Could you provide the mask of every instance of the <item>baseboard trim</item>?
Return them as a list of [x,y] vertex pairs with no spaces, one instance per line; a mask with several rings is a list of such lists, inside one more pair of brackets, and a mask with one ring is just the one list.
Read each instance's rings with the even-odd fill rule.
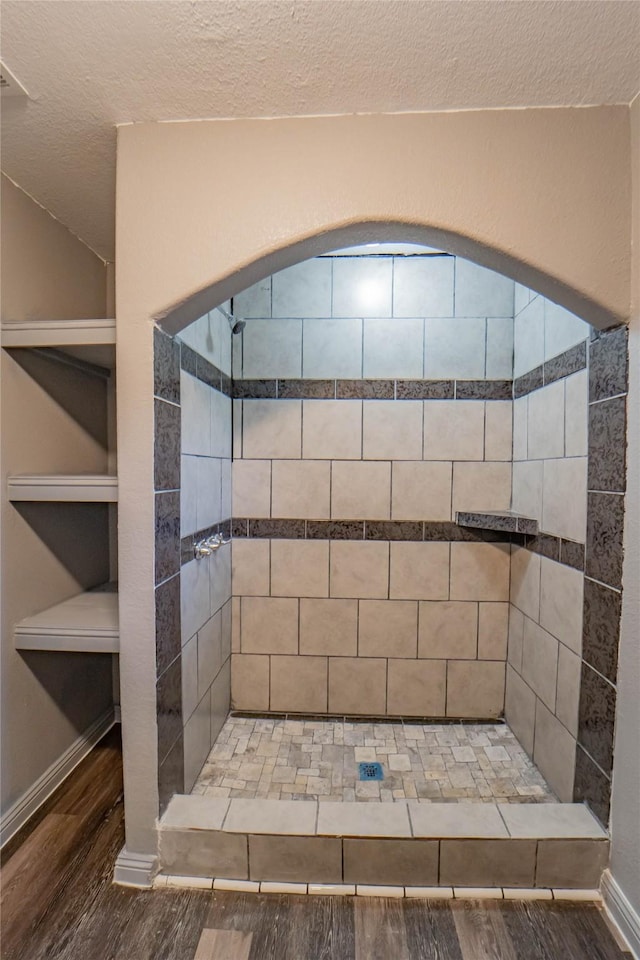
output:
[[141,888],[152,888],[157,867],[157,859],[156,855],[138,854],[127,851],[124,846],[117,858],[114,869],[113,883],[120,885]]
[[0,848],[4,846],[24,825],[29,819],[62,783],[114,724],[114,709],[110,708],[66,749],[63,753],[6,812],[0,819]]
[[640,915],[634,908],[608,868],[603,874],[601,887],[605,909],[622,934],[636,960],[640,960]]

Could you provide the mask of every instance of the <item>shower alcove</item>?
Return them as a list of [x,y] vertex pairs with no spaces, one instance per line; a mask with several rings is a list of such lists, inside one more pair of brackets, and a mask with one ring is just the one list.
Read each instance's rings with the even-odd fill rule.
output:
[[[625,330],[597,336],[586,323],[545,298],[465,259],[416,245],[378,244],[336,251],[280,271],[199,318],[176,337],[155,330],[156,490],[156,623],[161,875],[204,876],[257,889],[258,883],[372,885],[401,887],[595,887],[606,861],[620,557],[590,558],[587,533],[624,489],[624,462],[614,448],[624,426]],[[359,764],[381,764],[382,780],[362,780]],[[245,324],[232,336],[228,313]]]

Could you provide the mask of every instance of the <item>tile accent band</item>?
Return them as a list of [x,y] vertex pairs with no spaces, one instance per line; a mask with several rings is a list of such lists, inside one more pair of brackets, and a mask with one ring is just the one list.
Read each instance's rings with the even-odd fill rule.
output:
[[198,354],[186,344],[180,341],[180,369],[195,377],[204,383],[228,397],[232,397],[233,392],[232,379],[215,365]]
[[587,342],[583,341],[547,361],[541,365],[513,380],[513,398],[515,399],[525,396],[542,387],[569,376],[586,368],[587,364]]
[[366,379],[360,380],[246,379],[233,381],[233,399],[314,399],[411,400],[452,399],[469,400],[512,400],[512,380],[374,380]]

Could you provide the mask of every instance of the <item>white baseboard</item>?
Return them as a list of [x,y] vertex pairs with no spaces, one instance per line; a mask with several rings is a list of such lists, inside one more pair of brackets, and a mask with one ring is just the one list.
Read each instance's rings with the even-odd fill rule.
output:
[[118,856],[114,869],[113,882],[120,885],[142,888],[151,888],[157,867],[157,857],[153,855],[130,853],[124,846]]
[[111,707],[68,747],[58,760],[45,771],[25,793],[6,812],[0,819],[0,847],[5,845],[51,795],[87,755],[96,744],[114,724],[114,711]]
[[601,887],[605,909],[623,936],[636,960],[640,960],[640,915],[634,908],[608,868],[603,874]]

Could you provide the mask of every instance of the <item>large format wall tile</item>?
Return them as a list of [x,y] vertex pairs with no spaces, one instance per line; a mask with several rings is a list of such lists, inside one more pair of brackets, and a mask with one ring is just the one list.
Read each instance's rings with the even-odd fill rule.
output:
[[300,377],[302,372],[302,319],[256,319],[247,321],[243,336],[243,363],[242,376],[247,379],[258,378],[293,378]]
[[540,625],[547,631],[579,655],[581,648],[582,630],[583,578],[582,573],[563,564],[555,562],[545,557],[540,557]]
[[345,714],[371,714],[381,716],[386,713],[386,661],[382,659],[354,658],[339,657],[341,658],[329,658],[329,699],[328,708],[330,713]]
[[413,543],[391,542],[390,547],[390,564],[389,595],[391,599],[436,600],[448,598],[449,589],[449,545],[445,543]]
[[[425,404],[424,419],[424,460],[471,460],[482,461],[484,454],[484,406],[474,401],[432,401]],[[408,459],[400,454],[398,459]]]
[[365,401],[363,409],[363,458],[369,460],[389,459],[422,460],[423,405],[422,401],[408,401],[401,403],[393,401]]
[[374,657],[415,658],[417,654],[418,603],[414,601],[388,600],[360,600],[359,605],[358,628],[358,652],[359,656]]
[[576,753],[576,765],[573,801],[586,803],[605,827],[609,821],[609,817],[611,790],[611,781],[602,771],[579,744]]
[[557,304],[545,299],[544,323],[545,327],[545,360],[555,357],[577,344],[589,338],[590,327],[587,323]]
[[509,511],[511,503],[511,462],[487,462],[483,463],[465,462],[453,463],[453,474],[452,512],[471,512],[475,510],[490,511]]
[[271,660],[271,693],[270,704],[272,710],[284,712],[299,712],[304,713],[327,712],[327,658],[315,656],[273,656]]
[[306,459],[362,459],[362,401],[303,401],[303,416],[304,430],[302,448],[302,456]]
[[569,732],[544,704],[538,699],[536,706],[535,738],[533,756],[535,763],[551,788],[563,803],[572,800],[574,778],[576,742]]
[[586,458],[566,458],[544,460],[542,529],[557,536],[584,543],[586,524],[586,504],[587,462]]
[[243,405],[243,456],[250,459],[299,458],[301,454],[301,402],[297,400],[283,400],[276,403],[258,400],[244,400]]
[[304,378],[321,379],[325,378],[340,379],[358,378],[362,376],[362,360],[363,320],[358,318],[323,319],[304,319],[303,326],[302,374]]
[[[331,467],[331,517],[342,519],[388,519],[390,515],[391,491],[391,462],[348,462],[335,461]],[[277,512],[274,505],[274,514],[278,516],[285,515]],[[327,483],[328,481],[328,463],[327,465]]]
[[488,316],[493,317],[513,317],[514,297],[514,283],[510,279],[462,258],[456,258],[455,291],[455,316],[462,317]]
[[427,257],[398,257],[394,259],[393,317],[453,317],[454,299],[454,272],[455,258],[446,255]]
[[[324,461],[275,460],[272,466],[272,499],[271,508],[273,517],[288,518],[328,519],[330,515],[330,462]],[[254,514],[243,514],[248,517]]]
[[446,715],[452,717],[488,719],[502,715],[504,708],[505,674],[505,662],[452,660],[447,662],[447,696]]
[[275,318],[308,317],[331,317],[331,299],[332,261],[328,258],[315,258],[292,266],[273,275],[272,280],[272,313],[259,316],[271,316]]
[[328,541],[290,540],[273,540],[271,547],[271,596],[292,597],[327,597],[329,593],[329,545]]
[[452,474],[452,464],[448,462],[424,462],[395,460],[392,466],[391,515],[394,520],[449,520],[451,516]]
[[241,653],[269,653],[296,654],[298,650],[298,599],[243,597],[241,604]]
[[475,659],[477,654],[478,618],[478,604],[474,602],[448,601],[440,602],[420,602],[419,607],[418,654],[420,658],[446,659]]
[[484,543],[451,543],[451,554],[450,595],[451,599],[508,601],[509,597],[510,555],[509,545]]
[[157,584],[174,575],[180,570],[180,494],[178,490],[172,492],[156,493],[155,498],[155,580]]
[[439,717],[444,715],[446,695],[446,663],[443,659],[417,662],[405,659],[389,659],[388,664],[387,697],[387,714],[394,716],[428,716]]
[[428,379],[445,379],[482,380],[485,374],[486,324],[485,318],[454,318],[429,319],[425,321],[424,376]]
[[356,656],[358,652],[358,604],[357,600],[337,599],[317,599],[301,598],[300,603],[300,637],[299,648],[301,654],[310,655]]
[[330,551],[330,596],[341,598],[387,599],[389,590],[389,544],[382,542],[344,542],[332,541]]
[[423,319],[407,318],[385,318],[383,319],[372,319],[364,322],[362,374],[364,378],[388,378],[421,379],[423,375],[424,323]]

